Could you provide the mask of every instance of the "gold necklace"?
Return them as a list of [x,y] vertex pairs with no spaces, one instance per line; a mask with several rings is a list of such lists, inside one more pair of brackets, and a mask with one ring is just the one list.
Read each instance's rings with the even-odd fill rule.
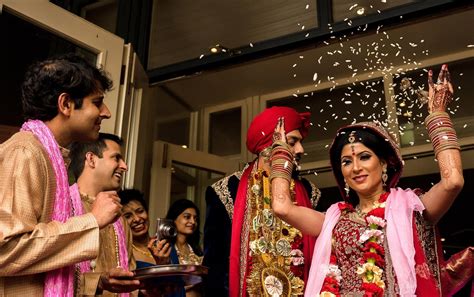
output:
[[[191,264],[200,265],[202,262],[202,257],[196,255],[193,250],[192,247],[188,244],[186,244],[188,248],[188,251],[189,252],[185,253],[179,249],[176,243],[175,242],[175,247],[179,260],[180,264]],[[183,250],[185,249],[184,247]]]
[[146,252],[139,248],[135,245],[132,243],[133,250],[134,249],[136,250],[143,255],[148,257],[154,259],[154,258],[150,251],[148,249]]
[[355,208],[356,213],[359,217],[364,218],[364,217],[367,213],[362,211],[361,206],[360,208],[360,204],[358,204]]

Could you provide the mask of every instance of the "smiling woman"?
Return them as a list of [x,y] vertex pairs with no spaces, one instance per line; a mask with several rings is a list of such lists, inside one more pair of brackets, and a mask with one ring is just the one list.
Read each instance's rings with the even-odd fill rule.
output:
[[[172,204],[168,211],[166,218],[174,221],[178,233],[176,238],[174,240],[171,250],[171,262],[175,264],[187,264],[200,265],[202,264],[203,254],[199,244],[200,239],[199,224],[199,217],[200,213],[198,208],[192,201],[185,199],[179,199]],[[197,286],[186,287],[186,297],[197,296],[201,296],[201,287]]]
[[137,263],[137,268],[156,264],[155,259],[147,247],[150,241],[149,230],[149,220],[146,201],[144,199],[143,195],[140,191],[133,189],[128,189],[118,192],[123,206],[122,211],[122,216],[124,217],[131,229],[133,238],[133,253]]
[[[333,204],[325,214],[295,205],[290,200],[290,185],[285,176],[272,174],[272,207],[276,215],[304,232],[317,236],[309,279],[304,296],[364,295],[373,296],[441,296],[439,263],[442,255],[438,255],[438,243],[434,226],[449,208],[464,185],[459,145],[452,121],[445,109],[454,96],[447,65],[443,65],[437,83],[433,82],[431,70],[429,74],[428,116],[425,122],[438,163],[441,180],[423,194],[421,190],[402,189],[396,187],[404,165],[398,144],[382,124],[371,122],[356,123],[340,128],[337,132],[329,152],[332,170],[345,202]],[[278,170],[277,164],[292,155],[291,148],[286,141],[284,127],[279,124],[275,130],[283,141],[274,141],[271,154],[272,170]],[[289,167],[295,165],[287,162]]]

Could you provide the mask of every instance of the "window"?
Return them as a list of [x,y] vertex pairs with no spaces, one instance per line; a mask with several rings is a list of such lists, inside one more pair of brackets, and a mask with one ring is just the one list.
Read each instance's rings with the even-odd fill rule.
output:
[[240,107],[237,108],[229,109],[222,111],[211,113],[210,112],[209,134],[209,153],[215,154],[221,156],[239,155],[241,152],[241,124],[242,112]]
[[333,14],[333,18],[335,22],[345,21],[349,21],[352,19],[378,13],[396,7],[417,2],[416,0],[401,0],[379,1],[361,0],[357,1],[337,0],[333,0],[332,3]]
[[[424,120],[428,114],[426,106],[421,106],[420,97],[427,94],[421,90],[428,91],[427,80],[427,69],[433,69],[433,78],[435,82],[442,65],[434,65],[423,69],[409,72],[404,75],[398,75],[394,79],[394,87],[398,121],[400,128],[401,147],[405,147],[424,144],[428,143],[429,138],[424,124]],[[449,69],[454,88],[454,101],[447,107],[451,117],[456,131],[459,138],[470,136],[474,136],[474,110],[471,103],[471,98],[474,91],[474,86],[472,83],[474,76],[474,58],[452,62],[447,65]]]
[[160,140],[175,144],[177,145],[189,147],[190,118],[188,117],[182,119],[172,120],[164,122],[158,124],[158,140]]
[[316,1],[297,0],[289,1],[283,0],[259,1],[162,1],[154,0],[151,26],[148,70],[197,58],[201,55],[210,54],[209,47],[219,44],[229,49],[233,49],[246,46],[306,30],[317,28],[317,20]]

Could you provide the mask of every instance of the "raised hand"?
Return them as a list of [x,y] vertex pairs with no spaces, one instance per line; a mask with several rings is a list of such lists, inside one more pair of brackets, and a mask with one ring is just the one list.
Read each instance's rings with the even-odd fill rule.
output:
[[101,192],[97,195],[95,200],[92,205],[91,213],[93,214],[97,221],[99,228],[103,228],[109,224],[113,223],[120,217],[122,205],[120,203],[120,199],[116,191],[107,191],[105,192]]
[[166,239],[163,239],[159,241],[158,242],[156,238],[151,238],[148,244],[148,248],[152,254],[155,260],[156,264],[160,265],[161,264],[168,264],[170,263],[170,259],[171,247],[169,243]]
[[284,117],[279,117],[273,135],[273,143],[280,141],[286,143],[286,133],[284,127]]
[[453,88],[447,64],[443,64],[438,77],[436,84],[433,81],[433,71],[429,69],[428,76],[428,83],[429,87],[428,98],[428,110],[430,113],[438,111],[445,111],[447,106],[453,99]]

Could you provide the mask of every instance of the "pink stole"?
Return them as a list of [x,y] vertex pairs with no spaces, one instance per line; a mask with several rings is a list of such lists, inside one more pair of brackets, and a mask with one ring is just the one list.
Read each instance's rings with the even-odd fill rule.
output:
[[[126,241],[126,237],[124,231],[124,227],[120,218],[113,224],[113,226],[118,239],[119,255],[119,262],[121,267],[128,270],[128,254]],[[82,203],[79,190],[76,183],[72,185],[71,184],[70,189],[71,197],[73,198],[73,202],[76,215],[81,215],[85,213]],[[78,263],[81,273],[89,272],[91,270],[90,265],[90,261],[84,261],[79,263]],[[130,293],[121,293],[120,296],[124,297],[128,297]]]
[[[28,131],[34,134],[46,151],[51,162],[55,176],[56,184],[55,196],[51,220],[63,223],[74,215],[79,215],[84,214],[80,195],[71,195],[69,188],[66,166],[58,144],[51,131],[41,120],[29,120],[22,125],[21,131]],[[71,265],[47,272],[45,277],[44,292],[44,296],[49,297],[61,296],[70,297],[74,297],[74,277],[75,265]],[[125,243],[125,239],[123,226],[120,220],[118,220],[116,229],[117,235],[119,239],[120,253],[121,254],[120,261],[124,268],[128,268],[128,256]],[[82,273],[86,269],[90,269],[90,265],[82,264],[78,265]]]
[[[56,183],[56,189],[52,216],[51,220],[58,221],[64,223],[68,218],[72,216],[72,205],[69,189],[67,172],[65,163],[59,147],[50,129],[40,120],[29,120],[22,125],[21,131],[28,131],[33,133],[44,147],[49,157],[55,175]],[[73,297],[74,293],[74,265],[63,267],[47,273],[45,278],[44,295],[48,297],[57,296]]]
[[[392,259],[397,259],[392,262],[400,289],[400,296],[414,296],[419,293],[417,290],[417,277],[415,269],[415,262],[419,263],[423,262],[424,256],[417,236],[413,236],[414,232],[413,211],[423,211],[424,207],[418,196],[412,191],[408,189],[404,190],[398,188],[392,189],[386,202],[385,211],[385,217],[387,221],[386,236]],[[319,296],[324,279],[328,270],[331,251],[331,241],[333,229],[339,220],[340,212],[337,202],[331,206],[327,211],[321,232],[317,240],[315,247],[310,271],[309,282],[306,288],[305,296]]]

